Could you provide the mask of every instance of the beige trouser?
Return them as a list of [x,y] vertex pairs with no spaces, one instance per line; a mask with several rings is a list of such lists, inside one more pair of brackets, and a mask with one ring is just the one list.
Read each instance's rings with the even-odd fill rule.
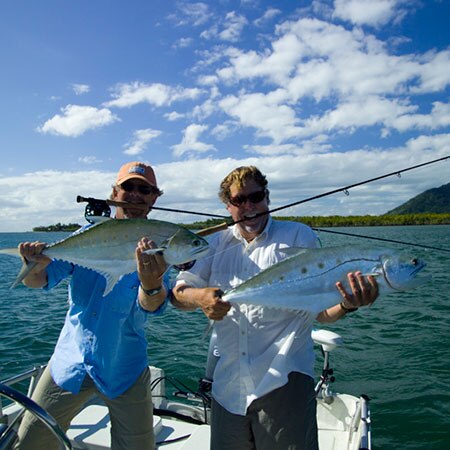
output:
[[[113,399],[108,398],[99,392],[90,377],[86,377],[78,394],[73,394],[60,388],[53,382],[48,365],[39,381],[32,398],[37,403],[56,419],[63,430],[67,430],[73,417],[80,411],[85,402],[95,395],[99,395],[108,407],[111,423],[111,450],[153,450],[155,446],[153,430],[153,413],[150,383],[150,370],[146,368],[132,387],[120,396]],[[27,412],[24,416],[18,432],[19,439],[15,450],[59,450],[60,447],[56,438],[42,422]]]
[[318,450],[318,444],[316,410],[316,402],[313,379],[306,375],[292,371],[289,375],[289,380],[287,384],[253,401],[248,408],[245,416],[230,413],[213,399],[212,412],[211,435],[211,450]]

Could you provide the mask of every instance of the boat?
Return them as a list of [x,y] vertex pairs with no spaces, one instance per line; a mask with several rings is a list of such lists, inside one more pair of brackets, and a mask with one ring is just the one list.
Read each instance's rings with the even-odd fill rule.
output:
[[[63,449],[110,450],[110,426],[108,409],[98,397],[89,401],[72,421],[68,431],[64,433],[53,418],[30,398],[38,380],[45,367],[41,365],[0,382],[0,450],[12,449],[16,437],[18,425],[25,409],[37,416],[59,439]],[[209,450],[210,421],[211,379],[201,378],[197,391],[192,390],[178,381],[166,376],[163,368],[150,366],[151,373],[154,414],[153,424],[157,449],[172,450]],[[330,366],[330,353],[343,344],[342,336],[329,330],[313,330],[312,339],[323,355],[323,366],[315,388],[317,401],[317,415],[319,434],[319,449],[324,450],[371,450],[371,436],[369,399],[365,394],[358,397],[349,394],[332,392],[331,385],[334,380],[333,370]]]

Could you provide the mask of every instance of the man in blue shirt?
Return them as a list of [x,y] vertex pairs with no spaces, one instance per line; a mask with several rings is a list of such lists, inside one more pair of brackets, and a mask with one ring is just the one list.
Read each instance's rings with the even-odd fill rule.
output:
[[[98,394],[108,406],[111,422],[111,448],[115,450],[149,450],[154,448],[152,403],[145,333],[146,320],[149,313],[158,314],[165,308],[168,289],[161,280],[166,267],[163,256],[146,254],[145,250],[156,246],[148,237],[143,237],[136,245],[136,271],[123,277],[109,294],[103,297],[106,281],[103,276],[93,271],[62,261],[53,261],[41,253],[46,244],[39,242],[19,244],[19,250],[24,261],[35,261],[39,263],[23,281],[28,287],[50,289],[67,277],[71,277],[69,288],[69,309],[54,352],[33,394],[33,399],[53,416],[64,430],[68,428],[72,419],[91,396]],[[116,207],[115,219],[145,218],[162,191],[158,188],[154,171],[150,166],[139,162],[131,162],[121,166],[110,199],[137,206]],[[22,421],[18,434],[17,450],[59,450],[56,439],[43,424],[27,413]]]

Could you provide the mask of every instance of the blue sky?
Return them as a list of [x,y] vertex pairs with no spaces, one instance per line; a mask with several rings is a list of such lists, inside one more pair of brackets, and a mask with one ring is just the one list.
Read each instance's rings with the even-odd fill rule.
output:
[[[307,2],[287,0],[196,1],[70,1],[45,0],[0,3],[1,156],[0,187],[2,194],[0,231],[26,231],[33,226],[83,221],[83,206],[75,202],[76,195],[107,197],[119,166],[134,159],[152,163],[164,193],[157,206],[227,214],[217,196],[219,181],[234,167],[254,163],[268,176],[273,208],[282,205],[450,154],[450,34],[448,23],[450,4],[445,0],[337,0]],[[350,195],[337,194],[282,211],[280,215],[382,214],[423,191],[449,182],[450,160],[351,190]],[[196,216],[156,212],[151,217],[178,222],[194,221]]]

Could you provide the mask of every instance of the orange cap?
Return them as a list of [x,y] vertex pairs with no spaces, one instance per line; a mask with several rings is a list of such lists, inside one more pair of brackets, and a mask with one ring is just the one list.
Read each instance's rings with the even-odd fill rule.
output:
[[157,186],[155,174],[151,166],[141,162],[130,162],[123,165],[120,169],[117,176],[116,184],[119,185],[130,179],[140,179],[144,181],[150,185]]

